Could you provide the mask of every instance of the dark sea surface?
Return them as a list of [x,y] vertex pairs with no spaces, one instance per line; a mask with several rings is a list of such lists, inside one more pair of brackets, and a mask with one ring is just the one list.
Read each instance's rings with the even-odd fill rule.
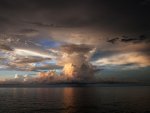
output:
[[107,85],[109,86],[87,87],[41,87],[43,88],[33,87],[28,88],[22,87],[18,88],[8,87],[1,87],[0,90],[0,113],[150,113],[150,86],[115,86]]

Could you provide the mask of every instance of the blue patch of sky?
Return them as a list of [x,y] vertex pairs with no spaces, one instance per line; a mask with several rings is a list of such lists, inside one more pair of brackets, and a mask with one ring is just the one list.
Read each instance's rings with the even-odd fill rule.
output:
[[55,70],[58,75],[60,75],[62,73],[62,69],[57,69]]
[[56,60],[52,59],[50,60],[49,60],[41,62],[34,63],[34,66],[38,66],[37,67],[39,66],[48,65],[56,65]]
[[58,62],[54,59],[50,59],[52,60],[44,61],[45,64],[49,64],[56,65],[56,62]]
[[10,70],[1,70],[0,73],[0,79],[14,78],[15,74],[22,75],[26,75],[26,74],[31,76],[35,76],[37,73],[38,72],[29,71],[31,72],[26,71],[22,71]]
[[141,81],[149,81],[150,83],[150,75],[149,77],[150,73],[150,67],[142,67],[144,68],[133,69],[127,70],[113,69],[105,69],[99,72],[98,75],[100,78],[107,78],[114,77],[119,79],[120,80],[125,80],[130,78]]
[[58,42],[53,40],[47,39],[40,39],[36,41],[38,42],[36,43],[38,43],[44,46],[44,48],[54,48],[58,47],[62,45],[62,42]]

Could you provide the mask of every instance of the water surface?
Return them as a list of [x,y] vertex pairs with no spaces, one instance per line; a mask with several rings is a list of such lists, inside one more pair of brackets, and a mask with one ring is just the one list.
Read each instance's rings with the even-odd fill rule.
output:
[[0,113],[150,113],[150,86],[134,86],[118,87],[114,86],[116,87],[62,87],[30,88],[0,88]]

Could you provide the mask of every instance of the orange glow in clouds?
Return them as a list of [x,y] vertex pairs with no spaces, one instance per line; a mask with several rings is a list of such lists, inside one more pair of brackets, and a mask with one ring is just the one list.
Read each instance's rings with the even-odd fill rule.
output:
[[65,64],[63,70],[64,73],[67,77],[72,78],[75,74],[75,65],[71,64],[73,63],[67,63],[69,64]]

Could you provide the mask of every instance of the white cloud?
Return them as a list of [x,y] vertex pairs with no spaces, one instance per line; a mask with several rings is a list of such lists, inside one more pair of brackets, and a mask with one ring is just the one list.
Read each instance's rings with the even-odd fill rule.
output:
[[51,55],[49,54],[44,53],[46,54],[44,54],[39,52],[31,51],[33,50],[21,49],[15,48],[14,51],[15,54],[22,56],[37,56],[47,58],[55,57]]
[[134,67],[143,67],[150,66],[150,64],[148,56],[143,55],[137,52],[132,52],[130,53],[125,53],[114,55],[109,57],[101,58],[97,60],[92,62],[94,65],[103,66],[116,66],[128,64],[134,64]]

